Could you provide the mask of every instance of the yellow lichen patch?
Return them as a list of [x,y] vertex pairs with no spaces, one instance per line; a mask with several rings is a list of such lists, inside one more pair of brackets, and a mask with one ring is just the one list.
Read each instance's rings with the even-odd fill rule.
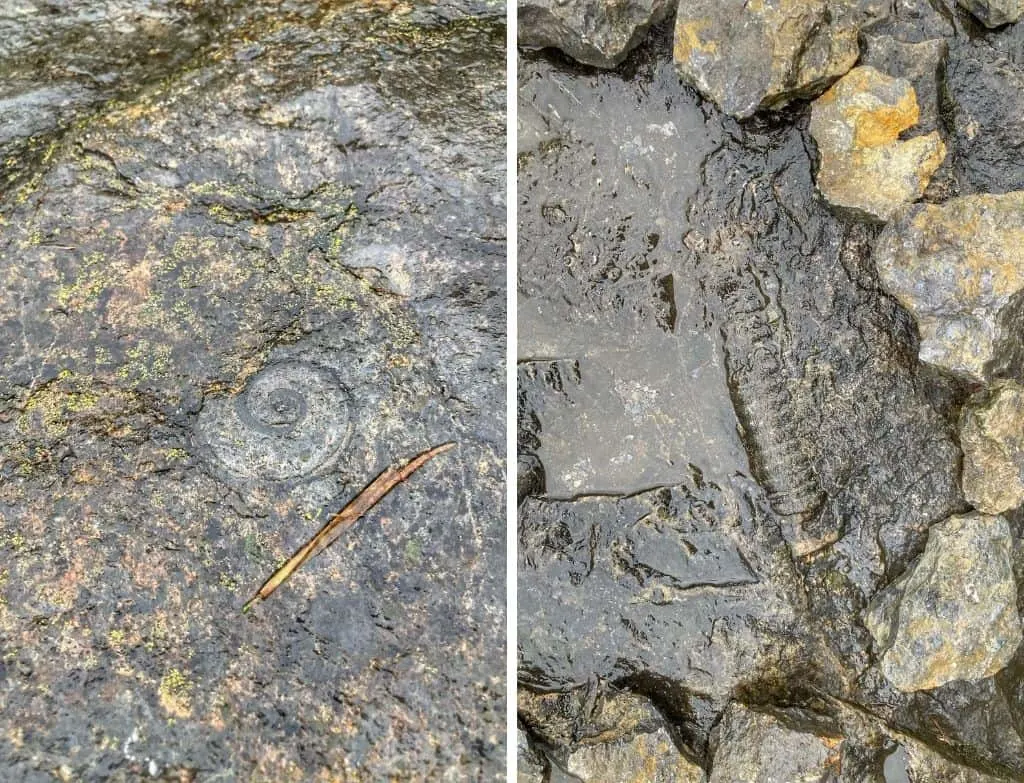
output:
[[159,686],[158,693],[160,704],[170,715],[179,718],[186,718],[191,717],[191,699],[192,685],[184,674],[178,668],[171,668],[163,677]]
[[684,21],[676,25],[673,55],[675,61],[681,63],[688,62],[694,54],[713,56],[717,54],[718,50],[717,44],[714,40],[704,41],[701,35],[702,31],[712,25],[709,20]]
[[56,296],[59,306],[63,309],[74,312],[84,312],[91,309],[102,292],[115,283],[117,278],[103,253],[95,252],[85,256],[73,281],[62,285],[58,290]]
[[861,149],[886,145],[895,142],[903,131],[917,124],[919,117],[919,110],[914,89],[909,86],[896,105],[881,105],[868,109],[858,106],[850,106],[845,113],[849,118],[854,128],[853,145],[855,149]]
[[107,646],[118,655],[124,654],[126,647],[126,632],[121,629],[111,629],[107,635]]

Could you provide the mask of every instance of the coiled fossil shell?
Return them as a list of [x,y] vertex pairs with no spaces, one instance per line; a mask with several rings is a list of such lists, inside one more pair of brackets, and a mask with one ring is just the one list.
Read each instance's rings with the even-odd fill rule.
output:
[[197,426],[199,434],[218,462],[231,474],[239,477],[284,480],[315,474],[329,463],[344,447],[352,434],[350,393],[330,368],[311,363],[290,361],[269,365],[261,370],[238,396],[210,400],[201,411]]

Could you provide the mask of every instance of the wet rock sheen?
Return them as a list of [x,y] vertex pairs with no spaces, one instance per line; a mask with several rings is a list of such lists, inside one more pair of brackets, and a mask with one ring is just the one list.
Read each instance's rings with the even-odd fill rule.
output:
[[582,63],[599,67],[614,67],[640,42],[650,26],[664,18],[671,9],[671,0],[548,0],[520,0],[518,4],[518,37],[520,45],[530,47],[556,47]]

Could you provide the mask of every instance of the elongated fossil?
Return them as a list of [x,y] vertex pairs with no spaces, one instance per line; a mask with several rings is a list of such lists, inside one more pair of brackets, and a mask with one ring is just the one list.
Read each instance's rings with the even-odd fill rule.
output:
[[755,479],[766,489],[771,506],[777,514],[802,521],[816,514],[824,503],[824,495],[801,434],[788,384],[788,379],[779,338],[779,326],[769,315],[769,299],[740,247],[715,247],[708,255],[706,284],[721,304],[722,318],[720,327],[724,346],[726,376],[731,400],[742,430],[742,438]]

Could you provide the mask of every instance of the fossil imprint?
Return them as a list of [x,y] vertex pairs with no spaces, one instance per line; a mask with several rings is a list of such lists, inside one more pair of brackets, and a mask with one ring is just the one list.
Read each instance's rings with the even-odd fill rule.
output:
[[326,467],[348,442],[352,428],[350,394],[332,370],[317,364],[295,361],[270,364],[260,371],[238,396],[208,399],[199,416],[198,432],[223,467],[237,477],[282,480],[311,475]]
[[741,436],[755,478],[766,489],[771,506],[777,514],[803,521],[814,516],[824,503],[825,497],[799,426],[780,340],[780,325],[771,315],[769,298],[743,252],[751,249],[726,245],[728,239],[709,249],[706,243],[697,239],[698,250],[702,251],[706,285],[710,294],[720,302],[723,317],[721,323],[727,383],[732,404],[742,429]]

